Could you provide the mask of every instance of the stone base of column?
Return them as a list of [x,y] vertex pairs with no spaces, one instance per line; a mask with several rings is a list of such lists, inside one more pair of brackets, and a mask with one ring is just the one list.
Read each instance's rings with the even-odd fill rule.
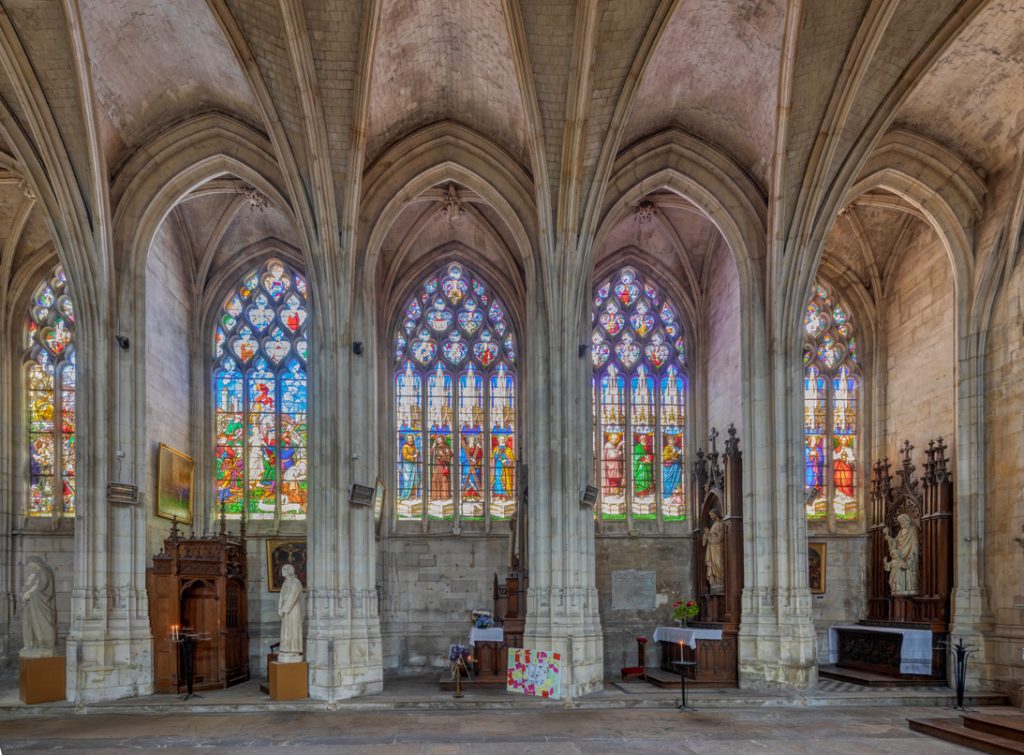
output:
[[383,692],[382,646],[379,619],[375,616],[351,620],[340,617],[311,618],[306,650],[306,660],[311,669],[309,695],[313,699],[334,701]]
[[[561,654],[562,676],[561,698],[569,700],[602,690],[604,681],[603,654],[603,635],[597,611],[596,589],[581,589],[550,591],[555,600],[546,599],[532,586],[529,590],[527,616],[523,642],[526,648],[552,651]],[[568,609],[565,614],[558,610],[553,616],[548,606]]]
[[951,595],[952,619],[950,627],[949,639],[951,646],[947,659],[949,680],[953,684],[955,667],[952,647],[961,638],[965,645],[973,650],[967,661],[966,685],[967,691],[979,691],[997,688],[999,672],[992,664],[993,654],[989,652],[989,639],[992,635],[993,625],[992,617],[986,615],[987,599],[986,591],[980,587],[973,588],[953,588]]
[[69,637],[67,643],[67,699],[77,704],[92,703],[153,694],[153,651],[151,638],[139,639],[122,639],[110,638],[98,639]]
[[750,591],[744,591],[739,641],[739,687],[746,689],[790,689],[796,691],[815,687],[817,683],[817,635],[810,613],[809,592],[803,590],[793,592],[788,601],[780,601],[778,593],[754,594]]

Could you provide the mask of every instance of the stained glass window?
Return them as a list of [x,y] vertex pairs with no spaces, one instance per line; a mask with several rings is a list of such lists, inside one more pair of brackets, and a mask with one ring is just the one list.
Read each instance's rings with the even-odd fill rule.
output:
[[854,329],[848,310],[825,286],[818,284],[805,310],[804,321],[804,419],[806,514],[810,520],[854,520],[858,517],[857,468],[858,399],[860,369],[857,356]]
[[647,520],[680,521],[685,519],[685,411],[686,381],[684,340],[676,308],[652,281],[646,280],[634,269],[626,266],[594,288],[591,347],[594,370],[594,405],[596,462],[600,493],[599,516],[605,520]]
[[397,515],[400,520],[452,520],[457,513],[461,520],[507,519],[515,513],[517,496],[516,353],[514,332],[505,307],[487,284],[462,264],[453,263],[427,277],[403,309],[393,343],[395,378]]
[[277,260],[271,260],[244,276],[239,286],[225,298],[213,331],[213,391],[216,439],[214,451],[217,502],[229,518],[241,518],[243,511],[249,520],[305,519],[308,481],[307,425],[308,411],[307,388],[307,283],[299,273]]
[[75,450],[76,430],[75,399],[76,377],[74,340],[75,311],[67,290],[66,278],[62,267],[58,265],[48,279],[39,284],[33,295],[25,325],[23,342],[26,384],[28,427],[29,493],[27,511],[29,516],[73,515],[75,511]]

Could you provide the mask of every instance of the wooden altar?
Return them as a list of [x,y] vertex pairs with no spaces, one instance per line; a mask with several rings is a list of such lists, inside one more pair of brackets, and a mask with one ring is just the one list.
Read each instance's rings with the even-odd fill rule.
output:
[[197,537],[181,537],[175,522],[160,554],[155,555],[147,574],[151,627],[154,639],[154,680],[156,693],[178,693],[184,690],[184,672],[180,667],[179,646],[171,637],[172,627],[189,628],[202,636],[195,649],[194,688],[200,690],[223,688],[249,679],[247,600],[246,586],[247,568],[244,529],[238,536],[226,534],[222,521],[220,534]]
[[[900,452],[902,460],[894,482],[888,457],[874,464],[868,515],[868,616],[857,624],[874,632],[858,631],[853,628],[839,628],[835,664],[839,668],[910,681],[918,680],[929,683],[947,680],[946,664],[953,568],[953,485],[950,459],[946,455],[947,447],[941,438],[928,442],[922,476],[917,480],[910,455],[914,447],[906,440]],[[885,565],[890,556],[888,534],[893,535],[902,528],[900,517],[907,516],[918,538],[917,584],[912,594],[894,595]],[[930,674],[906,673],[907,659],[903,659],[901,672],[900,635],[908,630],[931,631]]]
[[696,661],[696,665],[686,669],[684,673],[693,684],[711,686],[738,686],[738,639],[743,583],[742,455],[736,430],[732,425],[728,428],[724,453],[720,455],[717,449],[718,432],[713,428],[709,438],[710,452],[698,451],[692,469],[690,485],[696,516],[692,532],[694,589],[700,613],[688,625],[695,629],[721,630],[721,640],[696,639],[696,649],[674,643],[661,642],[661,669],[678,675],[680,668],[672,665],[675,660]]

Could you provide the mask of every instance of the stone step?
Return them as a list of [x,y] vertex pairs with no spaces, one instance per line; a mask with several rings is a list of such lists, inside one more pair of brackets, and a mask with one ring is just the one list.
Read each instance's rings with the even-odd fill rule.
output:
[[871,687],[933,687],[940,686],[942,682],[928,678],[912,678],[891,676],[865,670],[844,668],[832,665],[819,667],[818,674],[822,677],[859,685]]
[[1018,742],[1024,743],[1024,715],[1000,715],[970,714],[962,716],[964,726],[969,729],[985,732]]
[[909,728],[913,731],[935,737],[961,746],[996,755],[1011,755],[1024,752],[1024,743],[984,731],[966,728],[961,719],[939,718],[908,719]]

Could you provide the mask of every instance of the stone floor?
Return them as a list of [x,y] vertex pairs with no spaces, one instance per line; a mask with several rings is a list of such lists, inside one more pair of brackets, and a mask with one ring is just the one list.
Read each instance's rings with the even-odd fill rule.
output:
[[[108,753],[158,750],[170,754],[200,748],[223,753],[261,753],[281,749],[307,753],[435,753],[448,755],[534,753],[703,753],[843,753],[927,753],[931,755],[969,751],[909,731],[905,718],[921,714],[920,707],[757,708],[684,712],[668,709],[573,710],[562,708],[495,711],[362,711],[175,714],[97,714],[0,718],[0,748],[5,754],[16,752]],[[955,710],[933,709],[927,715],[956,717]],[[985,712],[1017,712],[1010,708],[992,707]]]

